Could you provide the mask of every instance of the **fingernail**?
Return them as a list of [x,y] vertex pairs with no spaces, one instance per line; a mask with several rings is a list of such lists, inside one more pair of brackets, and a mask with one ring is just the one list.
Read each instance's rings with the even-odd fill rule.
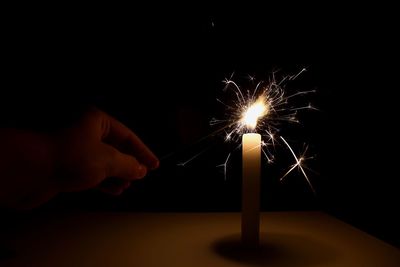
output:
[[147,168],[143,165],[140,164],[138,168],[138,177],[139,179],[144,177],[145,176],[147,172]]

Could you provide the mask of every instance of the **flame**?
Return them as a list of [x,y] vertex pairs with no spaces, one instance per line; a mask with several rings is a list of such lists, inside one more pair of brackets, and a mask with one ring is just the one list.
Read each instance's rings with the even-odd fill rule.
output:
[[266,102],[265,96],[261,95],[257,100],[257,101],[252,104],[247,108],[243,114],[241,121],[242,124],[247,126],[250,129],[255,129],[260,118],[268,114],[269,110],[269,106]]

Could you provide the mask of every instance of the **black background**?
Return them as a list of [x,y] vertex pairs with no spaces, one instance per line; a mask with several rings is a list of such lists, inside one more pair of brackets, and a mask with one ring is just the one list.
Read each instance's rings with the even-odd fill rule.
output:
[[[234,72],[237,79],[245,83],[247,75],[253,75],[258,79],[267,79],[272,72],[294,74],[306,66],[307,70],[287,90],[318,90],[310,99],[320,111],[301,114],[302,125],[296,130],[287,130],[292,139],[300,141],[294,147],[300,153],[303,142],[310,144],[310,154],[317,156],[309,165],[320,174],[310,174],[317,193],[313,195],[301,175],[295,172],[282,183],[277,181],[292,162],[290,154],[278,154],[280,159],[275,165],[263,167],[262,210],[289,210],[322,209],[395,245],[399,245],[398,219],[397,130],[397,92],[398,58],[395,39],[395,22],[389,7],[361,6],[354,8],[340,5],[312,6],[282,6],[241,4],[224,6],[206,5],[155,5],[110,9],[106,7],[61,7],[33,11],[28,7],[19,7],[4,23],[6,49],[2,53],[10,60],[4,64],[7,78],[2,86],[4,100],[11,95],[17,106],[44,106],[41,114],[45,113],[49,102],[63,110],[62,114],[75,111],[77,102],[92,102],[122,121],[139,135],[161,158],[161,168],[141,181],[136,182],[120,198],[106,196],[94,191],[61,195],[38,210],[60,211],[66,209],[155,211],[240,211],[240,152],[232,156],[226,182],[222,169],[215,167],[222,163],[232,147],[217,136],[196,142],[214,130],[209,124],[210,118],[221,116],[221,107],[216,100],[225,85],[221,81]],[[208,147],[205,153],[183,167],[176,164],[188,158]],[[18,113],[18,118],[24,117],[25,110],[16,109],[13,102],[13,108],[4,104],[8,114]],[[56,112],[48,112],[49,121],[58,121]]]

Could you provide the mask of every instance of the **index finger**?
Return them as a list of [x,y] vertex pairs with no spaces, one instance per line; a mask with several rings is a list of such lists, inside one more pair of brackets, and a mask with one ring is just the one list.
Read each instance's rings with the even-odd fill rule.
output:
[[142,141],[138,136],[127,127],[123,124],[114,118],[106,114],[109,124],[109,129],[108,134],[104,137],[110,144],[115,146],[123,152],[130,154],[136,157],[141,163],[145,165],[150,169],[156,169],[159,165],[159,160],[155,155]]

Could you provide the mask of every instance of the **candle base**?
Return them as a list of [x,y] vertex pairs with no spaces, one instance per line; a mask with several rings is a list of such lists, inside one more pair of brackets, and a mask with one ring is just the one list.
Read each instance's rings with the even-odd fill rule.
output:
[[257,213],[249,214],[253,216],[250,216],[243,211],[242,213],[241,230],[241,242],[243,247],[245,248],[254,249],[259,247],[260,243],[260,229],[259,231],[260,220],[259,213]]
[[260,241],[259,236],[254,237],[250,238],[245,236],[242,236],[241,240],[241,244],[244,249],[256,249],[260,247]]

